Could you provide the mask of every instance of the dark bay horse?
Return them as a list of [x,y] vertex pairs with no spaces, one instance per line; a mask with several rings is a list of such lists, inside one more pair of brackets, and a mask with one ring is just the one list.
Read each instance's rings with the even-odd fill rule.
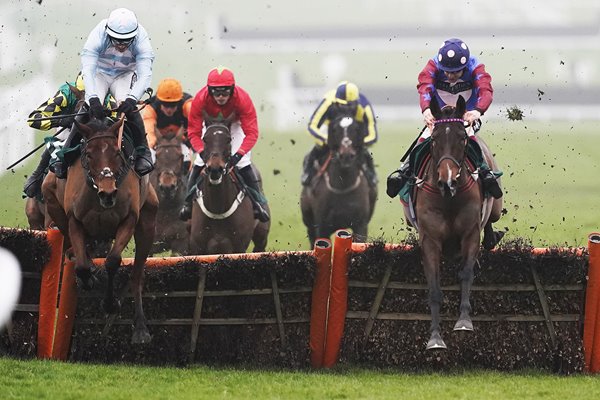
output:
[[[470,293],[474,275],[473,269],[478,257],[482,228],[485,235],[494,234],[491,223],[496,221],[501,217],[502,199],[495,200],[490,196],[485,198],[480,182],[473,179],[474,169],[468,162],[466,156],[469,139],[464,124],[465,102],[461,95],[455,107],[445,107],[441,110],[434,100],[431,104],[431,110],[436,120],[431,137],[431,159],[425,169],[424,182],[418,186],[416,197],[416,218],[422,262],[428,284],[431,315],[431,337],[427,344],[427,349],[447,348],[440,334],[440,308],[442,300],[440,277],[440,264],[442,255],[449,257],[460,257],[462,269],[459,274],[461,285],[460,315],[453,330],[472,331],[473,326],[470,316],[471,309]],[[478,141],[484,150],[488,163],[493,170],[498,169],[483,141],[478,136]]]
[[[211,120],[205,115],[206,130],[203,137],[204,145],[204,157],[205,167],[202,172],[203,179],[199,189],[199,195],[193,205],[191,221],[190,242],[190,254],[214,254],[245,253],[251,240],[254,244],[253,252],[259,252],[265,251],[271,222],[260,222],[254,218],[253,206],[246,190],[242,188],[233,169],[228,166],[231,155],[232,141],[230,130],[233,115],[225,121]],[[257,177],[261,178],[256,169]]]
[[43,230],[47,229],[51,225],[51,221],[49,217],[46,212],[46,207],[44,202],[42,199],[35,197],[31,198],[26,198],[25,211],[28,220],[29,228],[35,230]]
[[106,312],[112,314],[117,312],[120,306],[114,292],[114,280],[121,263],[121,253],[132,237],[135,237],[135,256],[131,286],[135,304],[134,329],[131,343],[148,343],[151,338],[147,328],[142,305],[142,293],[145,262],[153,241],[158,200],[147,176],[140,180],[134,171],[130,162],[121,151],[119,131],[124,122],[123,118],[109,127],[105,122],[94,119],[86,125],[75,121],[83,139],[80,161],[71,166],[66,180],[57,179],[53,173],[48,174],[42,186],[42,190],[49,214],[65,237],[66,246],[71,245],[75,260],[75,270],[78,283],[84,290],[91,290],[96,282],[91,258],[86,245],[92,240],[114,240],[105,262],[108,278],[103,306]]
[[350,114],[341,115],[331,121],[328,127],[328,145],[330,152],[321,169],[310,185],[303,187],[300,200],[303,221],[306,226],[311,247],[317,238],[328,237],[338,229],[351,228],[354,234],[360,237],[366,237],[368,225],[373,213],[377,197],[376,188],[370,185],[362,169],[363,161],[365,128],[363,124],[357,121]]
[[156,158],[155,167],[150,176],[150,181],[156,191],[159,201],[159,206],[156,219],[157,230],[152,253],[171,250],[172,254],[187,254],[189,238],[188,224],[177,217],[180,209],[184,203],[186,192],[187,170],[184,169],[184,156],[182,150],[182,136],[175,132],[171,132],[160,135],[157,130]]

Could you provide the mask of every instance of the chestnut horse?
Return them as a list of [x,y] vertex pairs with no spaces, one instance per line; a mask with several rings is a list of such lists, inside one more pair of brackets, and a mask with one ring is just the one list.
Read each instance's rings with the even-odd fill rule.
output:
[[160,135],[157,130],[157,143],[155,148],[156,154],[155,168],[150,175],[150,181],[156,191],[159,201],[159,206],[156,219],[156,225],[161,228],[156,232],[155,241],[152,249],[152,253],[171,250],[172,254],[187,254],[189,238],[188,224],[178,218],[179,210],[183,206],[186,193],[187,172],[184,168],[184,157],[182,149],[182,136],[175,132],[171,132]]
[[[247,191],[239,182],[233,168],[228,167],[232,149],[232,140],[230,130],[233,115],[225,121],[211,120],[205,115],[204,151],[203,151],[205,166],[202,172],[203,178],[198,193],[198,197],[193,205],[191,221],[190,242],[190,254],[216,254],[245,253],[251,240],[254,244],[253,252],[260,252],[265,251],[271,222],[260,222],[254,218],[253,207]],[[261,178],[256,169],[257,177]]]
[[303,187],[300,200],[303,221],[307,229],[311,249],[316,239],[329,236],[337,230],[351,228],[353,234],[366,239],[368,224],[373,214],[377,196],[376,188],[371,186],[366,178],[362,168],[363,162],[365,129],[364,124],[355,120],[350,112],[335,118],[329,123],[327,145],[330,151],[328,157],[320,171],[310,185]]
[[[502,199],[495,200],[490,196],[484,196],[480,182],[474,179],[475,172],[466,159],[469,138],[464,125],[465,101],[460,95],[456,108],[446,106],[441,111],[435,100],[431,104],[431,110],[436,120],[431,136],[430,150],[431,158],[426,167],[422,185],[417,185],[416,204],[416,217],[422,263],[428,284],[431,315],[431,336],[426,349],[442,349],[446,348],[440,332],[440,308],[442,300],[440,277],[440,265],[442,254],[448,256],[460,256],[462,269],[459,274],[461,285],[460,315],[453,330],[472,331],[473,326],[470,316],[471,309],[470,293],[474,275],[473,269],[478,257],[482,229],[488,242],[496,239],[491,224],[500,218],[502,206]],[[478,136],[477,140],[482,147],[488,163],[494,171],[497,167],[482,139]]]
[[135,305],[134,328],[131,343],[148,343],[151,338],[147,328],[142,305],[142,293],[145,262],[153,241],[158,203],[156,194],[147,177],[139,178],[133,170],[130,159],[126,158],[120,147],[120,129],[124,122],[123,117],[110,127],[104,122],[94,119],[86,125],[75,122],[83,138],[80,160],[71,166],[66,181],[58,178],[52,173],[48,174],[42,186],[48,212],[65,237],[66,249],[70,243],[75,259],[75,270],[78,283],[84,290],[91,290],[97,280],[93,271],[93,264],[85,245],[92,240],[115,240],[105,260],[105,267],[108,274],[108,279],[103,306],[108,314],[115,314],[121,306],[114,292],[114,279],[120,266],[123,250],[133,235],[135,239],[135,257],[131,284]]

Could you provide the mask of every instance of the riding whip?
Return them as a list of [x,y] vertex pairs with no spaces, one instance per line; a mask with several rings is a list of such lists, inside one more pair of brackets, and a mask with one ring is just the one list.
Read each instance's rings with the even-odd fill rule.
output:
[[[9,170],[27,158],[33,154],[38,150],[47,144],[45,142],[39,145],[24,156],[6,168],[6,170]],[[55,133],[52,137],[55,137],[64,131],[68,127],[63,127]]]

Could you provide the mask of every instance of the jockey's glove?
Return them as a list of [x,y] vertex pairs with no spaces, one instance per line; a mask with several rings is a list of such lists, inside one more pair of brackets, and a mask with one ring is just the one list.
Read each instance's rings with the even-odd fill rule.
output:
[[127,99],[120,104],[117,110],[118,113],[123,113],[128,117],[126,118],[131,119],[130,117],[131,113],[132,112],[137,109],[137,103],[135,99],[130,97],[127,98]]
[[89,103],[90,109],[89,107],[90,116],[97,119],[102,119],[106,116],[106,112],[98,97],[93,97],[89,99]]
[[66,117],[58,120],[57,125],[58,126],[66,128],[71,128],[74,122],[74,117]]
[[238,152],[231,156],[229,163],[229,168],[232,168],[236,166],[239,162],[243,156],[243,155]]

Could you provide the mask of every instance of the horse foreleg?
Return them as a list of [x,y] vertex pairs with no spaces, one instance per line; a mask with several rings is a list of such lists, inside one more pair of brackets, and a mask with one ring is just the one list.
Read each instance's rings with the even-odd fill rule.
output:
[[85,241],[85,233],[82,223],[72,216],[69,219],[68,230],[73,253],[75,258],[75,270],[78,284],[85,290],[92,290],[97,280],[92,269],[92,262],[87,252]]
[[151,249],[155,233],[155,226],[157,206],[146,202],[140,212],[140,216],[135,231],[135,239],[136,247],[135,256],[131,286],[135,304],[134,327],[134,331],[132,337],[132,344],[142,344],[151,342],[151,336],[146,325],[146,320],[143,309],[142,295],[144,280],[144,273],[145,263]]
[[431,315],[431,324],[430,329],[431,335],[427,345],[426,349],[445,349],[447,348],[441,336],[440,327],[440,310],[442,299],[441,283],[439,269],[441,254],[441,249],[433,239],[424,235],[420,242],[421,250],[422,262],[428,285],[429,303]]
[[107,285],[103,302],[103,309],[109,314],[114,314],[118,312],[120,308],[120,301],[116,298],[114,288],[114,281],[122,261],[122,253],[133,235],[136,219],[136,215],[130,214],[120,223],[116,233],[114,242],[105,259],[105,268],[108,276]]
[[476,261],[479,249],[479,241],[480,233],[478,229],[474,229],[470,235],[464,235],[461,242],[463,268],[459,274],[461,289],[461,300],[459,309],[460,313],[459,318],[454,327],[454,330],[470,331],[474,330],[470,315],[472,308],[470,302],[470,296],[474,273],[473,269]]

